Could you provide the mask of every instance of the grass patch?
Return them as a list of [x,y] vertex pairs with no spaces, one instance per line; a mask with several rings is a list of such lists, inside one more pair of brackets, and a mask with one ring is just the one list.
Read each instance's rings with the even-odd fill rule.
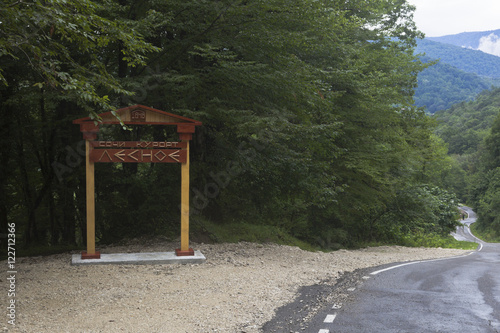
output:
[[403,236],[399,245],[411,247],[446,248],[450,248],[468,250],[475,250],[478,246],[476,242],[463,241],[459,241],[450,235],[446,236],[443,236],[435,234],[419,234],[417,235],[407,235]]
[[[330,251],[348,247],[335,243],[336,247],[328,246],[332,241],[320,242],[314,245],[300,240],[294,237],[275,226],[269,225],[259,225],[247,223],[233,223],[220,225],[206,220],[196,222],[198,222],[194,232],[199,237],[200,233],[203,233],[205,238],[217,243],[225,242],[232,243],[236,243],[241,241],[257,243],[274,243],[284,245],[296,246],[304,250],[311,251]],[[374,242],[357,244],[348,248],[357,248],[393,245],[405,246],[409,247],[448,248],[468,250],[475,250],[478,246],[476,242],[459,241],[450,236],[443,236],[435,234],[419,234],[417,235],[408,235],[402,236],[400,240],[395,242]]]
[[226,242],[229,243],[245,242],[262,243],[272,243],[284,245],[296,246],[304,250],[311,251],[317,251],[319,248],[298,239],[294,237],[277,227],[269,225],[261,225],[245,223],[233,223],[220,225],[206,220],[202,221],[197,221],[193,231],[195,233],[194,238],[200,238],[199,233],[203,233],[210,238],[211,241],[218,243]]
[[478,223],[475,223],[471,224],[471,230],[474,235],[479,238],[487,242],[492,243],[500,243],[500,235],[494,230],[483,230],[479,229],[479,227]]

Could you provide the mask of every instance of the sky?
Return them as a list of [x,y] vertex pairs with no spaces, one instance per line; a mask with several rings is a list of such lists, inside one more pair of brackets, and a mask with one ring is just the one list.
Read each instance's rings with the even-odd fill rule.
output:
[[415,12],[414,19],[420,31],[424,32],[427,37],[435,37],[447,35],[456,34],[463,32],[484,31],[500,29],[500,0],[408,0],[409,3],[417,7]]

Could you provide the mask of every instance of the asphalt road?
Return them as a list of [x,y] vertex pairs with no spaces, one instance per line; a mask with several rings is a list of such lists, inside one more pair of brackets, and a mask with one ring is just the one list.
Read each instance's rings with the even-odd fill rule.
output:
[[469,213],[469,217],[463,221],[464,227],[458,228],[454,237],[478,242],[478,250],[466,256],[436,260],[416,262],[382,267],[364,272],[361,281],[354,290],[350,287],[351,297],[340,307],[334,304],[325,305],[312,319],[306,327],[302,326],[301,332],[325,333],[400,332],[416,333],[425,332],[500,332],[500,244],[491,244],[480,241],[470,233],[469,225],[475,222],[476,217],[470,208],[464,207]]

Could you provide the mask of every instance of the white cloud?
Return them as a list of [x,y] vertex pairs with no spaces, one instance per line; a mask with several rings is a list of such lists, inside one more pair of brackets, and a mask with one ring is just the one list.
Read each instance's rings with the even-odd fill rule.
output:
[[493,55],[500,56],[500,37],[499,37],[493,33],[489,35],[484,37],[480,38],[478,49],[486,53],[492,54]]
[[486,31],[500,29],[500,22],[499,18],[500,6],[500,0],[409,0],[407,1],[417,7],[414,18],[418,28],[425,33],[429,37],[434,37],[462,33],[460,32]]

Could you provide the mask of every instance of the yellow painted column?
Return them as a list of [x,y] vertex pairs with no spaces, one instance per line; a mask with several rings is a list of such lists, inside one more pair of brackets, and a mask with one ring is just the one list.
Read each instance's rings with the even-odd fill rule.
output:
[[187,144],[186,149],[187,153],[186,162],[181,164],[181,249],[180,247],[181,252],[187,252],[190,250],[189,247],[189,189],[190,185],[189,170],[190,157],[189,150],[189,140],[185,140],[186,144]]
[[95,192],[94,169],[94,162],[90,162],[90,154],[91,150],[90,141],[86,139],[86,189],[87,229],[87,255],[91,256],[96,254],[95,247]]

